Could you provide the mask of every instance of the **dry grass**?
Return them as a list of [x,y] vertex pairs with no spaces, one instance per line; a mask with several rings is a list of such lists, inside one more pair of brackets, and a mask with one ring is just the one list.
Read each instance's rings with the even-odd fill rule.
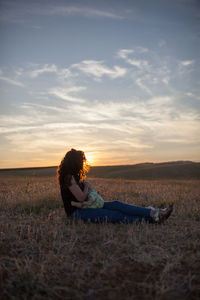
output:
[[101,179],[91,179],[91,182],[107,201],[118,200],[133,204],[144,206],[149,205],[162,206],[169,202],[174,202],[175,206],[174,212],[170,219],[163,225],[107,224],[89,224],[69,222],[66,217],[63,209],[57,184],[54,178],[16,178],[1,179],[0,191],[0,298],[5,299],[81,299],[89,300],[112,299],[197,299],[200,295],[200,232],[199,228],[200,218],[200,188],[199,181],[136,181]]

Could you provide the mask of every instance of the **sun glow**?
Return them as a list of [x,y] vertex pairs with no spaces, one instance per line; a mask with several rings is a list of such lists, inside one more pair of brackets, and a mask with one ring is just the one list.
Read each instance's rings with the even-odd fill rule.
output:
[[94,166],[96,162],[96,158],[95,154],[91,153],[86,153],[86,155],[87,163],[92,166],[93,164]]

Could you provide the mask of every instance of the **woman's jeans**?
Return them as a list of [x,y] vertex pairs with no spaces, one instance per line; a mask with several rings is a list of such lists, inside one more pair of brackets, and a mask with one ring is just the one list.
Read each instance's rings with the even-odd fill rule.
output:
[[80,219],[86,222],[89,221],[93,223],[100,223],[104,222],[111,223],[131,223],[135,222],[139,223],[143,220],[147,222],[152,223],[152,218],[150,215],[151,210],[147,208],[140,207],[127,204],[123,203],[119,201],[113,201],[109,202],[105,202],[103,208],[97,208],[77,209],[70,217],[70,219]]

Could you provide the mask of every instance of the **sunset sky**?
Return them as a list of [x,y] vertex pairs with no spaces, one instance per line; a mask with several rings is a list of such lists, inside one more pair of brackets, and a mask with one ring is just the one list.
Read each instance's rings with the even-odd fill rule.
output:
[[144,0],[70,1],[66,0],[44,1],[36,1],[0,0],[0,159],[0,168],[48,166],[58,165],[66,152],[72,148],[84,150],[91,165],[113,165],[180,160],[200,161],[200,90],[199,42],[200,38],[200,2],[192,0]]

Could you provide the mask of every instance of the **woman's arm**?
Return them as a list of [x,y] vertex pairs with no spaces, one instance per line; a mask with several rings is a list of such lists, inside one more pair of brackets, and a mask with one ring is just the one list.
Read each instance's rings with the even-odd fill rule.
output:
[[84,182],[84,187],[83,192],[80,188],[76,182],[73,176],[72,175],[71,183],[72,184],[68,187],[71,192],[77,200],[77,201],[82,202],[86,199],[88,194],[89,184],[86,182]]
[[79,202],[71,201],[71,205],[77,207],[78,208],[82,208],[84,206],[88,206],[92,205],[92,204],[94,200],[93,201],[92,197],[89,197],[89,200],[83,202]]
[[77,207],[78,208],[82,208],[84,203],[85,203],[85,201],[83,202],[79,202],[71,201],[71,205]]

